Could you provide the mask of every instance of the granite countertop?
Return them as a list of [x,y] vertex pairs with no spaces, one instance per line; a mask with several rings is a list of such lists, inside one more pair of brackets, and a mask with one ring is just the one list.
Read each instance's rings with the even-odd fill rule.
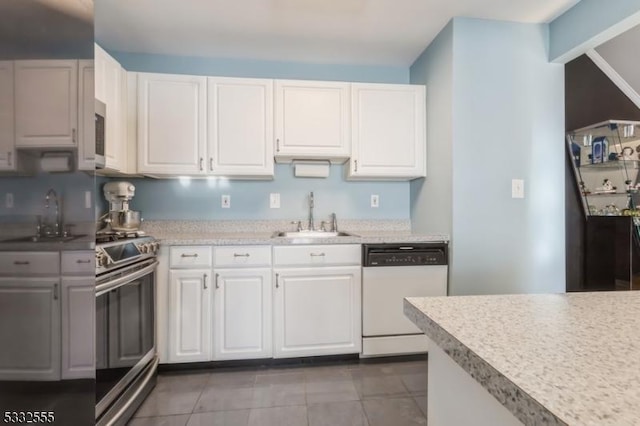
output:
[[640,292],[600,292],[544,295],[520,295],[407,298],[404,304],[405,314],[413,321],[458,364],[474,378],[521,421],[528,425],[640,425]]
[[273,237],[274,232],[259,232],[255,233],[247,232],[226,233],[222,232],[208,233],[195,233],[173,232],[164,233],[156,231],[153,235],[164,245],[280,245],[303,244],[355,244],[378,243],[399,243],[448,241],[449,237],[445,235],[424,235],[401,231],[393,231],[375,232],[371,231],[361,232],[350,232],[354,236],[318,238],[302,238],[298,239],[279,237]]

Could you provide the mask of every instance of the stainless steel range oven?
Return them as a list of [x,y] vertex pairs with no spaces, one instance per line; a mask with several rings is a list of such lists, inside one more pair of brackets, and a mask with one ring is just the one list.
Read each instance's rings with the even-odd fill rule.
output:
[[96,425],[125,425],[155,384],[157,364],[155,337],[155,273],[157,265],[156,254],[158,245],[153,238],[134,235],[134,238],[118,237],[117,241],[101,242],[96,243]]

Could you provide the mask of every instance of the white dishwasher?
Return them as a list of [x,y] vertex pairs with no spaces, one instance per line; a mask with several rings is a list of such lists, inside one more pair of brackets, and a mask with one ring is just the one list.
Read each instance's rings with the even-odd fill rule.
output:
[[447,296],[448,260],[448,245],[445,241],[431,243],[399,244],[363,244],[362,300],[363,334],[362,357],[423,353],[428,351],[428,339],[403,313],[403,298],[408,297]]

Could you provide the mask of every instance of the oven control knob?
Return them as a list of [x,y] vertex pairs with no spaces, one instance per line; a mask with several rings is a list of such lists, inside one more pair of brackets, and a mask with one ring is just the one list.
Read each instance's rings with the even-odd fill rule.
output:
[[96,252],[96,263],[97,267],[103,267],[107,266],[108,260],[104,253],[98,252]]
[[141,244],[139,247],[141,253],[148,253],[149,249],[149,248],[147,244]]
[[154,241],[151,245],[152,246],[152,250],[155,254],[159,249],[159,243],[155,242]]

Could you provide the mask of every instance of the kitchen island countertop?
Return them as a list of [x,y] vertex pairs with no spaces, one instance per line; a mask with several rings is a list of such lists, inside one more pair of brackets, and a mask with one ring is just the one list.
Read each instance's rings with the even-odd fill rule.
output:
[[405,313],[421,330],[466,372],[524,424],[575,425],[640,425],[640,292],[601,292],[597,293],[441,297],[405,299]]

